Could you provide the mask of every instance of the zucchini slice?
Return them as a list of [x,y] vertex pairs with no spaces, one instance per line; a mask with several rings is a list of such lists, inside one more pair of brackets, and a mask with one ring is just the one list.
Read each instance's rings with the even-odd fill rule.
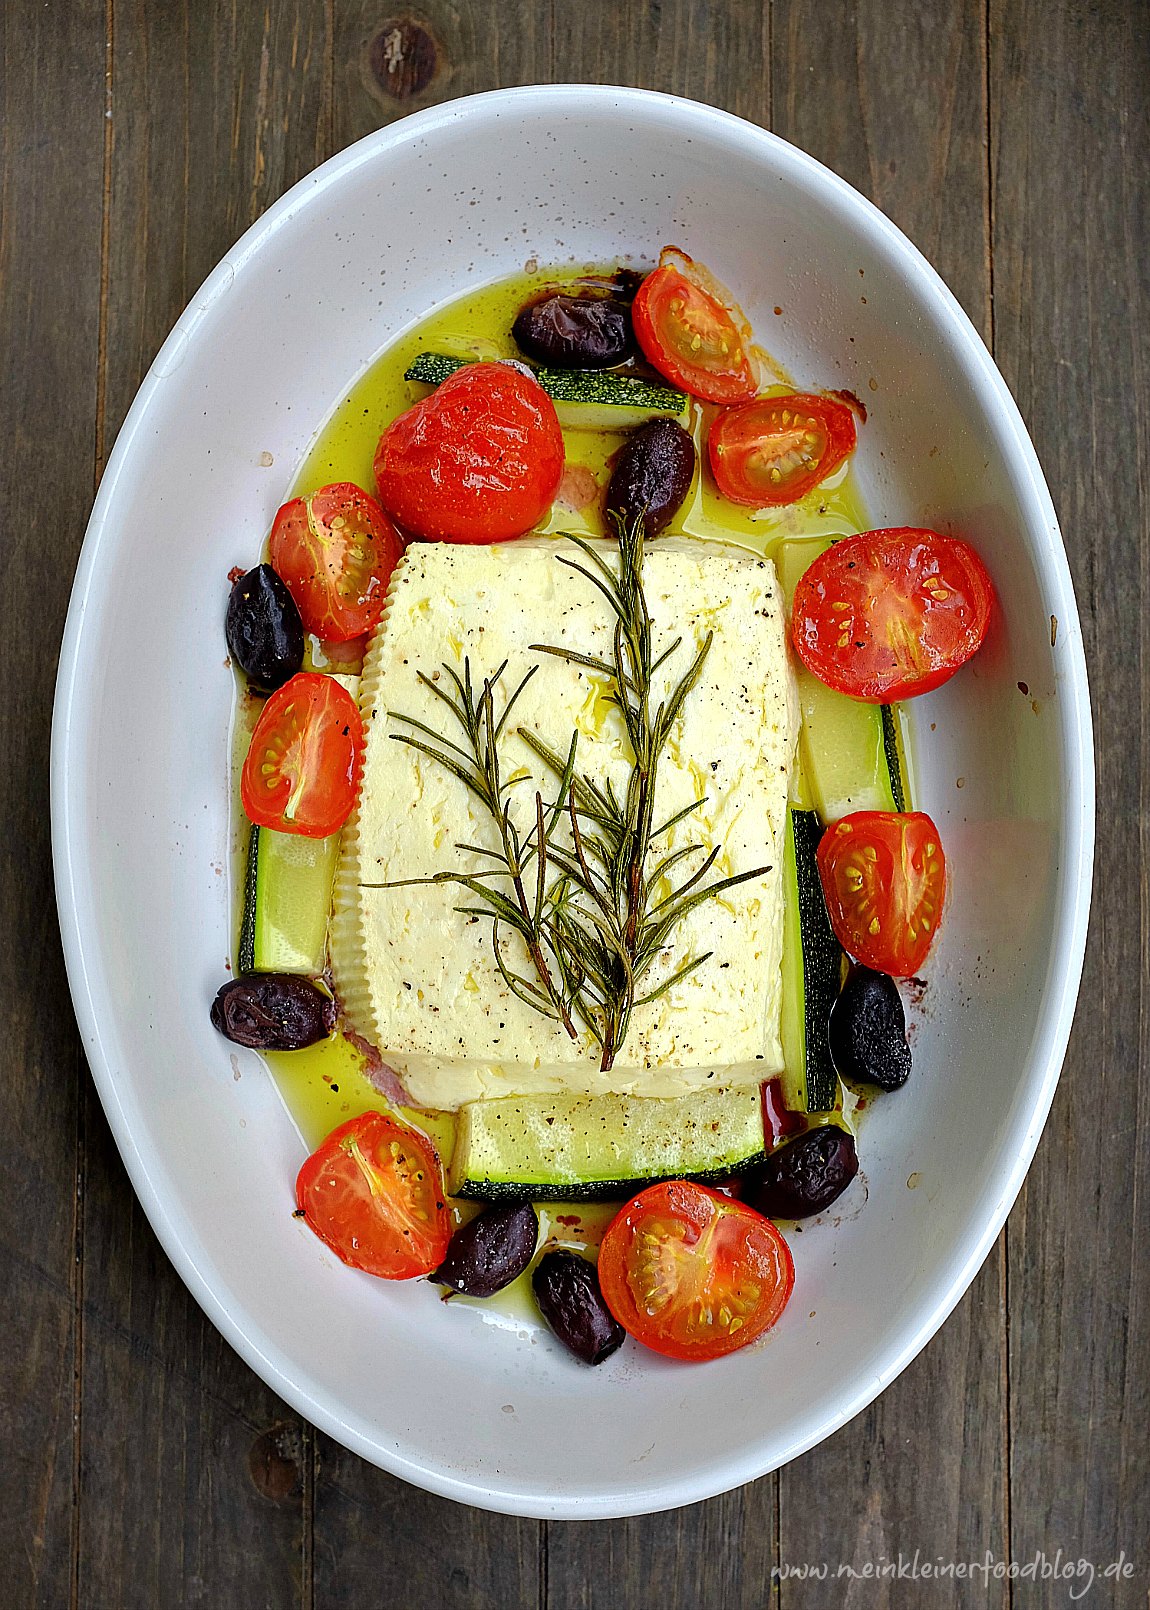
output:
[[790,808],[784,855],[785,910],[782,964],[781,1034],[785,1067],[781,1080],[785,1104],[793,1111],[826,1113],[836,1109],[840,1085],[830,1055],[828,1027],[831,1009],[841,989],[843,956],[827,915],[815,854],[823,829],[814,812]]
[[316,975],[324,971],[327,933],[340,833],[321,839],[283,833],[253,825],[250,830],[238,959],[238,972],[281,972]]
[[[904,811],[908,795],[902,758],[897,707],[862,702],[828,687],[801,665],[794,666],[801,717],[800,756],[813,802],[824,822],[834,821],[857,810]],[[797,582],[810,563],[832,545],[828,538],[804,538],[780,542],[774,559],[789,611]]]
[[669,1178],[710,1182],[736,1175],[764,1161],[765,1149],[761,1088],[753,1086],[701,1091],[679,1098],[539,1095],[473,1101],[460,1109],[448,1186],[452,1195],[483,1200],[530,1199],[550,1201],[624,1200],[650,1183]]
[[[684,393],[674,388],[637,377],[602,371],[565,370],[540,367],[533,369],[538,382],[553,400],[560,423],[564,428],[619,432],[642,424],[653,417],[669,417],[683,422],[687,414],[688,399]],[[471,360],[428,351],[417,356],[404,374],[407,381],[435,387]]]

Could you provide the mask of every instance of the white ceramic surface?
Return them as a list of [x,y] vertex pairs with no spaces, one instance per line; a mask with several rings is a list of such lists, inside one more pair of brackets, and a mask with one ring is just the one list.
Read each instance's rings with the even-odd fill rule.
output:
[[[575,86],[505,91],[437,107],[366,138],[302,181],[245,235],[198,292],[156,360],[123,428],[90,519],[63,646],[55,712],[52,803],[58,893],[72,993],[96,1083],[135,1187],[168,1254],[213,1321],[272,1388],[340,1441],[401,1476],[458,1500],[527,1515],[592,1518],[653,1510],[711,1496],[788,1461],[860,1411],[924,1345],[968,1286],[1002,1224],[1035,1148],[1066,1046],[1085,938],[1093,835],[1093,767],[1084,656],[1069,575],[1049,495],[1015,406],[974,330],[928,264],[884,217],[816,162],[759,129],[700,105],[635,91]],[[252,561],[307,443],[348,382],[402,329],[465,286],[541,263],[651,257],[662,243],[682,244],[737,290],[758,332],[803,384],[854,389],[871,409],[857,463],[875,524],[927,524],[970,537],[989,564],[1004,607],[983,654],[914,713],[920,802],[940,822],[954,887],[917,1025],[913,1087],[874,1106],[861,1133],[864,1175],[836,1219],[793,1237],[798,1283],[786,1316],[765,1344],[708,1367],[680,1367],[630,1346],[594,1372],[572,1363],[545,1334],[446,1309],[426,1283],[391,1286],[345,1270],[291,1216],[290,1186],[304,1149],[258,1059],[230,1047],[209,1028],[207,1005],[224,972],[229,930],[227,735],[232,695],[221,628],[228,567]]]

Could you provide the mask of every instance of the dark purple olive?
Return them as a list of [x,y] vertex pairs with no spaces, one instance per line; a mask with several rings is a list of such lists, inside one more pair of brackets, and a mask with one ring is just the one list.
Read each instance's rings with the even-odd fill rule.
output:
[[695,473],[696,455],[693,439],[676,421],[665,419],[652,419],[630,434],[616,458],[608,486],[606,508],[608,519],[626,523],[642,518],[644,538],[653,538],[663,531],[686,497]]
[[905,1084],[911,1072],[911,1053],[906,1037],[905,1016],[901,997],[893,978],[860,965],[854,970],[832,1009],[829,1022],[830,1051],[837,1072],[848,1083],[869,1083],[889,1092]]
[[625,1339],[625,1332],[612,1315],[603,1298],[595,1265],[570,1250],[560,1249],[547,1252],[536,1266],[532,1278],[533,1291],[544,1319],[557,1338],[582,1361],[596,1366],[615,1352]]
[[336,1013],[335,1002],[307,978],[288,974],[250,974],[230,981],[219,989],[211,1007],[211,1023],[231,1041],[250,1048],[265,1050],[298,1050],[327,1038],[334,1026]]
[[746,1190],[745,1199],[749,1205],[770,1218],[798,1219],[822,1211],[841,1195],[859,1170],[854,1137],[837,1126],[827,1125],[810,1129],[771,1153]]
[[304,631],[299,611],[286,586],[270,564],[261,564],[238,579],[232,589],[226,613],[226,639],[233,659],[257,687],[269,691],[277,689],[301,669],[304,652]]
[[589,295],[583,296],[556,293],[522,307],[514,322],[511,334],[521,350],[536,361],[554,367],[588,369],[608,367],[621,361],[632,348],[630,310],[624,303],[611,297]]
[[538,1237],[538,1217],[531,1203],[493,1205],[457,1229],[452,1236],[443,1263],[431,1278],[466,1296],[489,1298],[516,1279],[528,1266],[534,1254]]

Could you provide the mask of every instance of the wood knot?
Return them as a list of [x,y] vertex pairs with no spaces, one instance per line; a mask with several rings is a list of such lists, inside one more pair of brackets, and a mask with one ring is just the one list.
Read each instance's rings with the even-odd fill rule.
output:
[[381,89],[395,100],[404,101],[422,93],[432,82],[439,68],[440,47],[427,27],[410,16],[386,21],[371,41],[369,48],[369,63],[372,76]]
[[249,1471],[253,1484],[262,1497],[276,1504],[287,1504],[301,1498],[303,1491],[303,1446],[299,1426],[283,1422],[274,1425],[256,1437],[249,1452]]

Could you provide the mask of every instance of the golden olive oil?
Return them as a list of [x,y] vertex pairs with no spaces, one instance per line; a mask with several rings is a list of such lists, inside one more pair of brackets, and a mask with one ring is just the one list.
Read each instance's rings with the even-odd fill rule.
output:
[[[541,289],[604,273],[591,268],[569,267],[521,275],[470,291],[434,311],[417,327],[397,340],[352,384],[317,433],[284,497],[303,495],[331,482],[350,481],[374,493],[373,459],[382,429],[427,391],[404,380],[404,373],[418,354],[429,351],[479,360],[520,357],[509,332],[517,310]],[[767,556],[782,538],[846,534],[866,528],[866,517],[851,473],[839,476],[835,487],[817,489],[799,503],[776,509],[754,510],[733,506],[716,491],[706,465],[706,436],[715,408],[692,401],[689,422],[702,465],[671,531],[705,540],[729,542]],[[335,1128],[367,1110],[390,1105],[365,1072],[363,1053],[340,1035],[305,1051],[267,1054],[268,1068],[306,1146],[312,1151]],[[615,433],[568,429],[565,433],[567,473],[545,531],[604,535],[602,508],[612,458],[625,438]],[[616,1209],[613,1204],[541,1204],[541,1246],[595,1247]],[[482,1307],[500,1323],[539,1323],[527,1274]],[[431,1138],[445,1164],[451,1156],[454,1134],[453,1115],[401,1109],[402,1115]],[[242,694],[235,727],[236,780],[252,722]],[[460,1222],[478,1209],[472,1204],[452,1203]],[[313,640],[308,664],[329,669]],[[770,394],[794,389],[780,383],[766,388]],[[243,830],[237,833],[237,859],[242,859]]]

